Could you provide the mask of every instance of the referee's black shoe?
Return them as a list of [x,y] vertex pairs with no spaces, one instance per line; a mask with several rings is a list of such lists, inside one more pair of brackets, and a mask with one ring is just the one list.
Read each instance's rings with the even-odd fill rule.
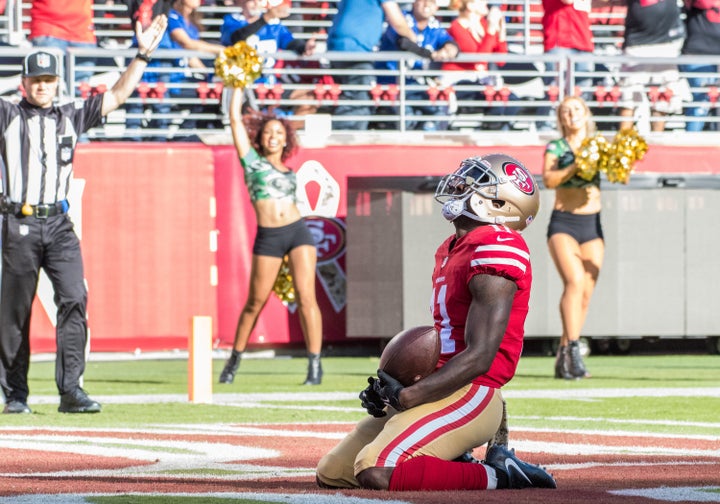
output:
[[28,414],[32,412],[28,405],[23,401],[15,399],[9,399],[5,405],[3,412],[5,414]]
[[78,387],[74,391],[62,394],[58,411],[62,413],[97,413],[101,411],[101,405],[97,402],[91,399],[82,388]]

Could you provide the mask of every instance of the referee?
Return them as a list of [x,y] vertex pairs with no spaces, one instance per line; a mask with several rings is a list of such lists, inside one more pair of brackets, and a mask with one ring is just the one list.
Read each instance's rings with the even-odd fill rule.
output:
[[60,397],[59,411],[65,413],[100,413],[101,405],[90,398],[79,384],[85,368],[85,349],[87,341],[86,306],[87,300],[80,244],[69,217],[67,197],[72,179],[72,160],[78,137],[89,129],[102,123],[103,117],[124,103],[139,81],[166,28],[167,18],[159,15],[145,31],[137,24],[138,53],[111,89],[86,100],[57,106],[53,103],[59,83],[59,60],[53,53],[40,51],[29,54],[23,61],[22,84],[26,97],[17,105],[0,99],[0,155],[2,159],[2,264],[0,286],[0,382],[5,398],[3,413],[32,413],[26,402],[29,392],[27,380],[30,358],[29,332],[31,308],[41,267],[52,282],[57,308],[56,341],[56,382]]

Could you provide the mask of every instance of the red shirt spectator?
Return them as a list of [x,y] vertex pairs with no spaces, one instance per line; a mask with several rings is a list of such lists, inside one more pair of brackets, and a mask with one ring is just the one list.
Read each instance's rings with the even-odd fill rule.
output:
[[[452,2],[451,7],[459,11],[458,17],[450,24],[448,32],[456,42],[461,53],[508,53],[508,48],[506,38],[506,31],[504,18],[498,9],[490,11],[485,0],[457,0]],[[483,62],[455,62],[451,61],[443,63],[442,70],[448,70],[483,71],[487,69],[487,64]],[[497,64],[502,66],[502,62]]]
[[29,39],[44,36],[51,37],[67,41],[96,44],[96,39],[93,22],[92,0],[33,0],[30,12],[30,30]]
[[548,52],[557,47],[574,49],[587,52],[594,52],[594,46],[590,26],[589,13],[591,9],[591,0],[543,0],[544,14],[542,20],[544,35],[544,51]]

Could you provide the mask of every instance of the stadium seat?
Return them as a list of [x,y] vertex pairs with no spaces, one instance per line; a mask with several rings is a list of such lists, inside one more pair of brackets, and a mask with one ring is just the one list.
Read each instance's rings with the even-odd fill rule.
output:
[[554,85],[552,85],[548,87],[547,91],[547,95],[550,101],[555,103],[558,99],[559,94],[559,90],[558,86]]
[[717,102],[719,93],[718,88],[716,86],[712,86],[708,88],[708,98],[711,104],[712,103],[714,107],[715,106]]
[[486,85],[483,91],[485,95],[486,101],[491,102],[494,100],[496,92],[495,87],[491,85]]
[[595,98],[599,105],[601,106],[605,105],[602,103],[605,101],[606,97],[609,97],[609,94],[605,87],[601,85],[598,85],[595,90],[594,93]]
[[78,84],[78,91],[82,99],[87,99],[90,95],[92,87],[88,82],[84,81]]

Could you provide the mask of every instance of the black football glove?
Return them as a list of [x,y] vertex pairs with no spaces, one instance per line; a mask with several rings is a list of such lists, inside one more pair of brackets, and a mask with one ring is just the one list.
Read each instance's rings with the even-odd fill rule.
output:
[[360,392],[359,397],[360,398],[362,407],[366,409],[368,413],[374,417],[379,418],[386,416],[387,414],[384,410],[385,404],[374,388],[375,384],[378,380],[373,377],[368,377],[368,382],[369,384],[367,388]]
[[399,399],[400,392],[404,387],[400,382],[382,370],[378,369],[378,378],[373,385],[375,391],[386,405],[393,407],[397,411],[403,411],[405,408],[401,406]]

